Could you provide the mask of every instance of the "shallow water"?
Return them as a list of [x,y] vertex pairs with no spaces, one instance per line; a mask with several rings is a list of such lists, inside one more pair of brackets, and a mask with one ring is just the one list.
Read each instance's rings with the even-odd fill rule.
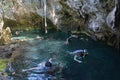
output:
[[[31,33],[27,34],[27,35],[23,34],[21,34],[20,38],[25,37],[27,36],[28,42],[29,42],[30,46],[26,48],[28,50],[24,52],[24,55],[20,56],[12,62],[8,64],[7,71],[9,73],[15,73],[15,76],[9,76],[9,80],[29,80],[30,75],[29,77],[28,75],[32,73],[24,73],[23,74],[22,69],[27,69],[35,66],[40,63],[40,62],[45,61],[52,57],[54,57],[58,60],[56,61],[62,63],[63,67],[62,74],[61,72],[60,77],[64,78],[66,80],[120,80],[120,75],[119,77],[120,71],[120,56],[117,51],[112,48],[101,42],[96,42],[90,39],[90,38],[83,35],[82,34],[80,39],[73,39],[71,44],[67,45],[65,43],[65,39],[69,36],[64,33],[59,32],[61,33],[59,33],[55,33],[43,36],[44,38],[43,40],[35,39],[34,38],[39,34],[34,34],[32,33],[33,36],[28,36],[29,35],[31,35]],[[66,51],[73,51],[77,49],[84,49],[84,48],[88,50],[89,54],[89,55],[85,57],[84,62],[80,64],[79,63],[74,61],[73,58],[73,56],[68,54]],[[35,80],[43,80],[41,79],[32,79]],[[18,37],[13,37],[16,38]]]

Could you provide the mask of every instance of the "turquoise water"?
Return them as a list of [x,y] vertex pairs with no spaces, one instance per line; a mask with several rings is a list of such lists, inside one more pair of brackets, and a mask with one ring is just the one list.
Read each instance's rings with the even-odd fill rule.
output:
[[[32,73],[24,73],[23,74],[22,69],[25,69],[30,68],[35,66],[41,62],[47,60],[52,57],[56,58],[57,62],[59,62],[63,65],[63,69],[60,75],[58,76],[62,77],[59,79],[57,80],[63,80],[61,78],[65,78],[63,79],[66,80],[120,80],[120,75],[119,77],[120,71],[120,54],[117,54],[120,52],[118,52],[114,49],[113,48],[108,46],[102,42],[94,41],[90,39],[90,38],[83,35],[79,35],[81,36],[80,39],[72,39],[72,43],[68,45],[65,44],[66,37],[70,36],[64,33],[61,32],[57,33],[53,33],[48,35],[44,34],[44,39],[40,40],[41,39],[35,39],[38,34],[32,33],[26,33],[28,34],[22,33],[19,38],[20,39],[27,37],[26,40],[31,45],[26,48],[27,49],[24,53],[24,54],[15,59],[13,62],[9,63],[8,67],[6,68],[8,69],[7,71],[9,74],[15,72],[15,75],[11,75],[9,76],[9,80],[29,80],[28,78],[31,76],[27,76]],[[80,64],[79,63],[74,61],[73,58],[74,56],[67,53],[66,51],[73,51],[79,49],[84,49],[84,48],[88,50],[89,54],[89,55],[85,57],[84,62]],[[41,79],[32,79],[35,80],[43,80]],[[15,37],[13,38],[17,38],[19,37]],[[42,33],[41,35],[43,35]]]

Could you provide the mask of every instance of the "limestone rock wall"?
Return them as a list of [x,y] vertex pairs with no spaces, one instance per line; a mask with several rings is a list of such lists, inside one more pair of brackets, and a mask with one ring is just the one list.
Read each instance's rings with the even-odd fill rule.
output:
[[[43,23],[45,26],[44,22],[46,21],[44,19],[46,18],[50,20],[55,26],[56,24],[56,28],[67,32],[68,31],[84,31],[90,34],[90,36],[96,38],[94,39],[104,40],[109,43],[119,48],[120,40],[120,34],[119,17],[120,13],[119,4],[120,6],[119,0],[1,0],[0,2],[2,5],[2,7],[0,7],[0,10],[4,9],[4,17],[21,23],[18,24],[22,24],[25,23],[33,26],[37,26],[35,24],[42,26],[38,23]],[[31,13],[32,13],[42,18],[36,18],[38,19],[31,18]],[[2,19],[1,16],[0,18]],[[1,21],[0,23],[2,23]]]

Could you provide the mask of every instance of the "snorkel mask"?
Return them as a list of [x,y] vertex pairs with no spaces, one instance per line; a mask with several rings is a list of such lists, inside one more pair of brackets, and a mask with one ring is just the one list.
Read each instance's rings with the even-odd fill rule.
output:
[[87,54],[88,54],[87,50],[85,49],[82,51]]

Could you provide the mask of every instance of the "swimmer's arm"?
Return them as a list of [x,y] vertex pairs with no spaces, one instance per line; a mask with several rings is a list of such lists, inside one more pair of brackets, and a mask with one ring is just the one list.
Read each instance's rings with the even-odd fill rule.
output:
[[21,71],[29,71],[33,70],[40,69],[40,67],[32,67],[34,68],[24,69]]
[[77,59],[77,55],[75,55],[74,58],[74,60],[80,63],[81,63],[83,62]]
[[70,54],[75,54],[73,52],[67,51],[66,52]]
[[78,38],[78,36],[76,35],[71,35],[71,39],[73,37],[74,38]]
[[86,54],[84,52],[83,57],[84,58]]

